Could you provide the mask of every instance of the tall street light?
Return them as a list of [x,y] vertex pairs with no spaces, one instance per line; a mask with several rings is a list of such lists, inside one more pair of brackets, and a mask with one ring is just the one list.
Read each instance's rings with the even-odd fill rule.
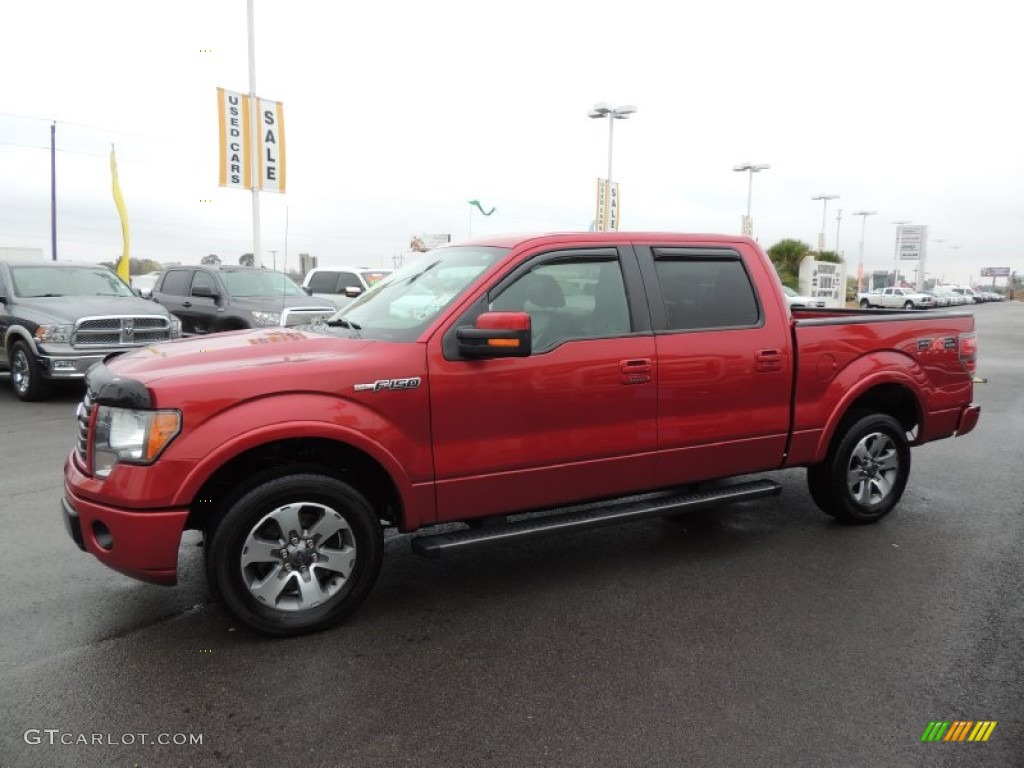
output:
[[[947,238],[939,238],[937,239],[933,239],[933,242],[937,243],[938,247],[936,256],[941,262],[941,257],[942,243],[946,242]],[[922,291],[923,287],[924,279],[923,271],[925,268],[923,261],[921,264],[922,275],[917,282],[917,289]],[[927,255],[927,250],[921,256],[926,259]]]
[[836,220],[837,222],[836,234],[835,249],[835,253],[838,257],[840,254],[840,229],[842,217],[842,209],[838,209]]
[[[608,215],[609,208],[605,208],[604,221],[597,222],[599,231],[608,228],[617,230],[619,225],[616,211],[618,206],[617,193],[612,181],[613,149],[614,121],[620,119],[626,119],[637,111],[636,106],[628,105],[612,107],[604,103],[597,103],[588,114],[589,118],[600,119],[607,118],[609,126],[608,147],[608,168],[606,182],[607,195],[612,199],[602,205],[611,205],[611,216]],[[601,208],[599,208],[598,219],[601,215]]]
[[748,195],[746,216],[742,224],[742,234],[748,236],[752,237],[753,233],[751,214],[752,180],[754,173],[764,170],[770,169],[770,165],[766,164],[755,164],[748,162],[734,166],[733,170],[737,172],[748,172]]
[[864,255],[864,246],[866,222],[867,217],[871,215],[876,215],[877,211],[862,210],[854,212],[854,216],[862,216],[862,228],[859,246],[859,256],[857,282],[858,284],[858,293],[863,292]]
[[604,103],[597,103],[594,107],[587,115],[591,118],[598,119],[607,118],[609,125],[608,154],[608,164],[607,181],[610,186],[612,179],[613,141],[614,125],[614,121],[620,119],[626,119],[637,111],[637,107],[632,105],[625,105],[614,108]]
[[838,199],[840,195],[833,195],[823,194],[810,198],[815,201],[822,200],[823,202],[823,213],[822,226],[819,235],[818,249],[819,253],[825,251],[825,234],[827,210],[827,204],[829,200]]

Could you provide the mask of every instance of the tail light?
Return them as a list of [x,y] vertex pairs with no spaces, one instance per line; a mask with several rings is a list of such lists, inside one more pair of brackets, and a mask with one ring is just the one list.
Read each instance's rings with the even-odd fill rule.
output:
[[959,339],[959,357],[967,372],[972,376],[975,375],[977,362],[977,340],[975,332],[966,334],[960,334]]

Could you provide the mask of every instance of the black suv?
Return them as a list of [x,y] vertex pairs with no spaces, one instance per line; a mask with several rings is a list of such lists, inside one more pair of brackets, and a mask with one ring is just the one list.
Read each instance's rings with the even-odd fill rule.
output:
[[167,267],[152,291],[152,300],[159,303],[181,320],[183,332],[187,335],[200,335],[216,332],[275,326],[298,326],[329,316],[337,310],[332,303],[310,297],[284,273],[254,267],[202,265]]
[[105,266],[44,262],[0,262],[0,370],[9,370],[13,391],[22,401],[45,399],[52,381],[82,379],[88,367],[110,355],[181,336],[181,324],[166,310],[138,297],[114,272]]

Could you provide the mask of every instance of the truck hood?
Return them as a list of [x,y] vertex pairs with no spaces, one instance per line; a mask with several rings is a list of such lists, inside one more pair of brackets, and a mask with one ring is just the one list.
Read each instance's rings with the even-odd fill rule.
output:
[[135,297],[119,296],[64,296],[53,297],[18,298],[18,305],[23,308],[30,307],[39,318],[44,317],[55,323],[72,324],[81,317],[91,316],[132,315],[155,315],[163,317],[170,317],[169,311],[154,302]]
[[150,346],[120,356],[110,361],[109,366],[116,375],[133,379],[147,385],[166,378],[199,376],[213,383],[218,377],[242,375],[256,377],[252,369],[260,368],[266,373],[266,367],[284,363],[293,364],[329,359],[334,360],[355,355],[371,342],[361,339],[340,338],[302,330],[266,329],[222,333],[198,338],[182,339]]

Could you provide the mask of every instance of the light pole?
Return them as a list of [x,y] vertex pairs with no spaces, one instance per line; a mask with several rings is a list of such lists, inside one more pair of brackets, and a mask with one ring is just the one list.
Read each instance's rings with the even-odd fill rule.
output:
[[748,236],[753,236],[753,229],[751,215],[752,182],[753,174],[760,171],[770,169],[770,165],[766,164],[755,164],[748,162],[733,167],[733,170],[737,172],[748,172],[748,195],[746,216],[742,224],[742,234]]
[[823,202],[823,213],[822,226],[819,235],[818,249],[819,253],[825,250],[825,233],[827,210],[827,204],[829,200],[838,199],[840,195],[833,195],[823,194],[810,198],[815,201],[822,200]]
[[895,287],[898,279],[900,252],[902,244],[902,230],[903,226],[912,223],[908,220],[902,220],[893,222],[897,226],[896,241],[894,259],[894,268],[893,287]]
[[[938,244],[937,257],[941,261],[941,253],[942,243],[946,242],[947,238],[939,238],[932,241]],[[923,290],[923,275],[922,278],[918,280],[917,290]],[[927,259],[927,251],[925,250],[922,254],[922,259]],[[926,267],[922,260],[921,267],[922,275]]]
[[877,211],[862,210],[854,212],[853,216],[862,216],[862,229],[859,247],[859,251],[858,274],[857,278],[858,284],[858,293],[862,292],[864,265],[864,242],[865,236],[866,218],[871,215],[876,215]]
[[[612,107],[605,103],[597,103],[588,114],[589,118],[600,119],[607,118],[609,126],[608,147],[608,168],[606,181],[607,187],[607,194],[612,195],[613,138],[614,132],[614,121],[618,119],[626,119],[637,111],[637,107],[632,105],[625,105],[617,107]],[[616,218],[614,228],[618,229],[618,222]],[[603,222],[598,222],[599,227],[603,227]]]
[[[956,257],[956,251],[960,250],[961,245],[953,245],[949,247],[952,252],[952,257],[955,263]],[[942,283],[946,283],[945,282],[943,273],[942,279]]]
[[836,242],[835,253],[838,257],[840,254],[840,241],[839,236],[840,232],[840,228],[842,217],[842,209],[838,209],[836,220],[837,220]]

